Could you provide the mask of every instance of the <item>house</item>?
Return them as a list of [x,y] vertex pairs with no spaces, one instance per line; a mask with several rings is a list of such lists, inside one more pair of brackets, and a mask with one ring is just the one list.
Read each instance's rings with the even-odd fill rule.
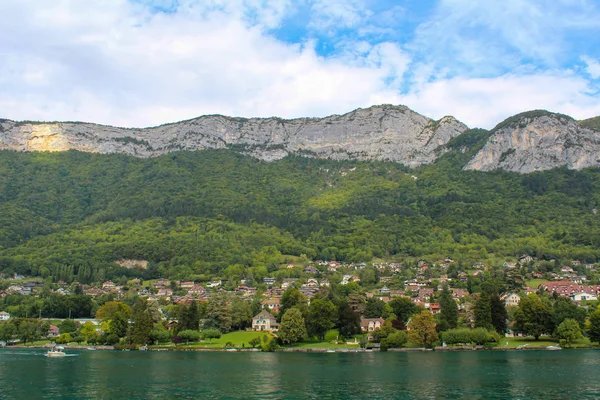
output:
[[574,302],[589,301],[593,301],[598,300],[598,296],[596,294],[584,292],[579,292],[571,295],[570,297]]
[[320,282],[320,286],[330,286],[330,284],[329,280],[325,279],[322,279]]
[[60,332],[58,327],[54,325],[50,325],[47,334],[48,337],[56,337],[60,336]]
[[206,291],[204,287],[200,285],[196,285],[194,286],[188,290],[188,294],[193,295],[200,295],[205,293]]
[[9,319],[11,317],[9,313],[3,311],[1,312],[0,313],[0,321],[5,321]]
[[266,277],[263,279],[263,283],[270,286],[276,283],[276,278],[272,277]]
[[519,295],[515,293],[510,293],[502,298],[504,301],[505,306],[518,306],[520,302],[520,298],[521,299]]
[[376,329],[381,328],[383,324],[386,321],[382,318],[361,318],[360,323],[362,332],[371,332],[375,330]]
[[158,293],[157,291],[157,296],[162,297],[170,297],[173,295],[173,291],[169,289],[159,289]]
[[524,254],[519,258],[519,262],[524,263],[528,263],[533,261],[533,257],[527,254]]
[[220,286],[221,286],[222,282],[221,280],[217,280],[209,282],[206,286],[210,288],[214,288]]
[[429,307],[428,308],[430,312],[434,315],[438,314],[441,310],[441,307],[439,303],[429,303]]
[[252,322],[252,329],[256,331],[277,331],[279,326],[274,316],[266,310],[262,310],[260,313],[253,317]]
[[573,268],[572,268],[569,266],[565,266],[561,268],[561,272],[566,273],[570,273],[574,272]]
[[170,285],[170,282],[167,280],[163,278],[159,278],[153,285],[153,287],[156,289],[164,288]]
[[383,287],[379,289],[379,293],[381,294],[385,294],[386,295],[390,294],[390,289],[386,286],[384,285]]
[[286,268],[288,269],[292,269],[296,267],[295,266],[294,264],[288,264]]
[[318,272],[317,268],[311,265],[309,265],[304,269],[304,273],[316,273]]
[[84,294],[93,297],[97,297],[106,294],[102,289],[95,287],[93,287],[84,291]]
[[277,297],[270,297],[262,302],[262,305],[275,312],[279,312],[278,311],[281,306],[281,298]]
[[195,285],[193,281],[185,281],[180,283],[180,288],[183,289],[190,289],[194,287]]
[[319,283],[317,279],[313,278],[310,278],[306,281],[308,282],[304,285],[302,286],[307,287],[319,287]]
[[115,287],[115,283],[114,283],[111,281],[107,281],[102,284],[102,289],[111,289]]
[[294,282],[298,280],[298,278],[284,278],[282,282],[281,287],[282,289],[286,289],[290,287]]

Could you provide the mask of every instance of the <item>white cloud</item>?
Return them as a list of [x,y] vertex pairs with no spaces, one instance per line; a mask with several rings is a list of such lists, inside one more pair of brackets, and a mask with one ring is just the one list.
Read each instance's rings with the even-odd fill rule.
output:
[[587,56],[584,56],[580,58],[584,61],[586,65],[586,71],[593,79],[597,79],[600,78],[600,61],[599,61]]
[[[383,44],[367,50],[364,62],[349,64],[342,60],[318,57],[310,43],[295,45],[284,44],[267,35],[261,25],[248,24],[245,18],[247,10],[233,18],[228,7],[213,7],[206,18],[207,8],[200,9],[201,18],[196,12],[184,11],[168,14],[141,13],[124,1],[101,2],[91,11],[74,0],[49,7],[42,7],[31,2],[7,3],[1,6],[4,15],[22,15],[9,26],[0,27],[0,46],[9,53],[0,58],[0,103],[3,116],[15,119],[88,120],[116,125],[143,126],[173,121],[210,113],[249,116],[277,116],[288,117],[326,115],[332,113],[342,113],[360,106],[368,106],[375,102],[397,102],[399,96],[385,84],[389,75],[401,70],[407,62],[394,44]],[[192,9],[195,4],[190,3],[180,10]],[[40,88],[40,79],[47,83]]]
[[521,75],[508,74],[493,78],[459,78],[443,79],[423,84],[420,90],[402,97],[402,101],[411,105],[425,114],[438,119],[445,115],[452,115],[472,127],[491,128],[509,116],[525,111],[536,109],[545,109],[570,115],[577,119],[582,119],[600,115],[600,104],[595,96],[591,94],[592,90],[588,81],[571,73],[558,72],[552,73]]
[[[278,116],[282,117],[323,116],[381,103],[405,104],[416,111],[435,118],[451,114],[472,126],[490,127],[511,114],[535,108],[545,108],[583,118],[600,114],[597,90],[584,78],[568,71],[543,72],[513,60],[518,67],[509,74],[480,78],[457,75],[452,66],[426,60],[415,61],[414,56],[404,45],[391,41],[375,42],[366,38],[342,38],[334,54],[326,57],[316,53],[317,39],[291,45],[278,40],[268,33],[295,12],[295,1],[239,0],[167,0],[160,5],[169,13],[157,12],[148,7],[149,2],[118,0],[55,0],[3,0],[0,4],[0,15],[8,16],[0,26],[0,117],[33,120],[81,120],[125,126],[146,126],[216,113],[237,116]],[[364,2],[326,2],[318,0],[321,14],[340,26],[364,28],[361,21]],[[454,42],[452,26],[442,25],[434,35],[430,23],[420,29],[420,39],[436,40],[444,29]],[[475,40],[473,46],[460,52],[457,57],[484,62],[487,53],[478,53],[480,43]],[[464,5],[469,9],[449,20],[457,22],[478,11],[463,0],[444,0],[444,4]],[[598,76],[597,61],[585,58],[590,76]],[[445,46],[444,37],[439,36],[440,45]]]
[[593,0],[541,0],[537,1],[523,0],[485,1],[459,0],[441,0],[432,18],[419,27],[413,48],[422,50],[442,64],[446,58],[451,64],[462,65],[463,69],[476,69],[484,74],[497,72],[499,68],[511,68],[519,65],[522,59],[532,59],[550,66],[559,65],[560,58],[564,56],[566,43],[571,32],[600,28],[600,11]]

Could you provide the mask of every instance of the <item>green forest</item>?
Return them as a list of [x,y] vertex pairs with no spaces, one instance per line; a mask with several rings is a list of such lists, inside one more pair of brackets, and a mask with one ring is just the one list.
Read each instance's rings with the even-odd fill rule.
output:
[[[526,253],[541,259],[600,261],[600,215],[596,215],[600,196],[600,169],[574,170],[560,169],[523,175],[499,171],[489,172],[465,171],[461,169],[490,136],[487,130],[471,130],[451,140],[448,151],[431,165],[410,169],[398,163],[367,161],[335,161],[292,156],[270,163],[241,154],[238,149],[178,152],[147,160],[118,154],[94,154],[72,151],[57,153],[27,153],[0,150],[0,273],[29,275],[86,283],[123,276],[211,279],[211,277],[252,275],[261,278],[291,257],[353,262],[438,260],[449,256],[463,266],[482,261],[495,266]],[[148,259],[148,270],[125,270],[113,262],[122,259]]]

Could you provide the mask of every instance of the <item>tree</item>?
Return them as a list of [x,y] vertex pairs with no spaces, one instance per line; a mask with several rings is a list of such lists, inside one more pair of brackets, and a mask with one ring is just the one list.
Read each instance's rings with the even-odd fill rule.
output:
[[435,327],[435,323],[433,314],[426,310],[424,310],[419,313],[414,315],[408,325],[408,337],[411,342],[417,345],[428,347],[432,347],[438,340],[438,336]]
[[112,315],[112,319],[109,322],[109,330],[110,334],[114,334],[118,338],[125,337],[128,327],[128,315],[126,315],[124,311],[117,311]]
[[354,312],[346,301],[343,300],[338,302],[337,308],[338,308],[338,319],[337,327],[341,337],[347,338],[353,335],[361,332],[360,320],[360,316]]
[[331,301],[322,299],[316,299],[311,301],[308,312],[307,320],[306,321],[309,328],[309,334],[317,336],[320,341],[324,340],[326,332],[330,329],[334,327],[337,320],[337,315],[338,311],[335,305]]
[[212,339],[217,339],[221,337],[221,333],[219,330],[213,329],[208,329],[203,331],[202,332],[202,337],[205,339],[209,339],[209,342],[212,343]]
[[112,320],[114,316],[117,312],[120,312],[128,318],[131,312],[131,310],[129,306],[122,302],[108,301],[99,308],[96,313],[96,318],[102,321],[108,320]]
[[474,309],[474,313],[475,327],[477,328],[482,327],[480,328],[490,329],[492,328],[491,305],[491,299],[487,292],[482,292],[479,297],[475,302]]
[[410,298],[406,297],[400,297],[396,298],[388,303],[391,307],[396,318],[402,320],[406,324],[412,315],[418,312],[419,310],[418,306],[414,304]]
[[193,330],[188,330],[183,330],[178,333],[178,335],[181,339],[186,341],[186,345],[187,343],[189,346],[189,342],[196,342],[200,340],[202,336],[199,331]]
[[180,312],[181,312],[179,327],[180,330],[198,330],[200,321],[198,307],[196,301],[192,301],[192,303],[187,307],[183,306]]
[[568,348],[575,341],[583,337],[578,321],[574,319],[568,318],[560,323],[556,330],[557,336],[561,342],[564,341]]
[[399,348],[406,344],[408,340],[408,336],[407,336],[406,332],[401,331],[397,331],[382,339],[380,343],[380,347],[382,351],[386,351],[390,348]]
[[294,307],[298,308],[302,312],[303,317],[307,315],[308,310],[307,305],[308,302],[306,298],[298,289],[294,288],[288,288],[283,294],[281,300],[280,316],[282,316],[290,309]]
[[507,327],[508,312],[507,311],[504,303],[496,293],[490,297],[490,303],[491,323],[496,332],[501,335],[505,335]]
[[446,283],[443,287],[439,299],[440,308],[439,321],[437,328],[438,332],[450,329],[455,329],[458,324],[458,307],[455,300],[452,298],[452,294]]
[[87,321],[81,326],[80,331],[81,335],[83,336],[85,340],[89,342],[91,338],[97,335],[96,331],[96,327],[91,321]]
[[139,298],[132,311],[133,328],[131,334],[131,343],[136,344],[148,344],[150,341],[150,333],[154,326],[154,322],[148,308],[146,300]]
[[71,337],[70,333],[63,333],[56,339],[56,343],[59,344],[67,344],[73,341],[72,337]]
[[530,294],[522,298],[521,299],[518,308],[515,313],[515,328],[519,331],[531,336],[533,336],[537,341],[542,334],[551,332],[551,312],[549,307],[535,294]]
[[231,306],[232,322],[232,328],[238,330],[242,330],[251,325],[252,317],[253,316],[250,304],[246,301],[238,297],[235,297],[232,302]]
[[77,331],[78,327],[78,326],[77,322],[71,319],[64,319],[59,325],[59,331],[61,334],[66,333],[73,333]]
[[288,309],[283,316],[279,327],[278,336],[283,343],[288,344],[292,344],[307,338],[307,333],[304,319],[300,310],[294,307],[295,308]]
[[230,331],[232,326],[231,299],[227,293],[220,293],[213,296],[208,300],[207,309],[207,315],[208,319],[214,321],[214,325],[218,326],[219,330],[224,333]]
[[590,314],[589,319],[589,324],[587,329],[587,333],[590,339],[590,341],[600,343],[600,306],[597,310]]
[[552,326],[557,327],[566,319],[575,319],[579,323],[580,327],[583,327],[585,323],[586,313],[585,309],[580,307],[570,299],[562,296],[557,298],[554,302],[552,312]]
[[376,298],[367,299],[364,315],[365,318],[379,318],[383,316],[384,312],[385,303],[383,301]]
[[7,343],[14,338],[14,337],[17,333],[17,329],[16,327],[13,323],[9,322],[2,322],[4,323],[0,323],[0,341],[3,341]]
[[155,327],[150,333],[149,335],[151,340],[156,344],[163,342],[169,341],[171,338],[171,333],[167,330],[161,327]]

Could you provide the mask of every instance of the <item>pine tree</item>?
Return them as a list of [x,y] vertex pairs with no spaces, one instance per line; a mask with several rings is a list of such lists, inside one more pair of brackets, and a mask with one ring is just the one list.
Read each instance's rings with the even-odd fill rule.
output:
[[490,296],[486,292],[482,292],[479,297],[475,302],[474,311],[475,327],[477,328],[482,327],[480,328],[490,329],[494,326],[492,324],[491,303]]
[[455,329],[458,325],[458,307],[447,285],[444,285],[443,289],[440,295],[439,302],[441,308],[439,318],[439,322],[436,328],[438,332],[439,332],[451,329]]

